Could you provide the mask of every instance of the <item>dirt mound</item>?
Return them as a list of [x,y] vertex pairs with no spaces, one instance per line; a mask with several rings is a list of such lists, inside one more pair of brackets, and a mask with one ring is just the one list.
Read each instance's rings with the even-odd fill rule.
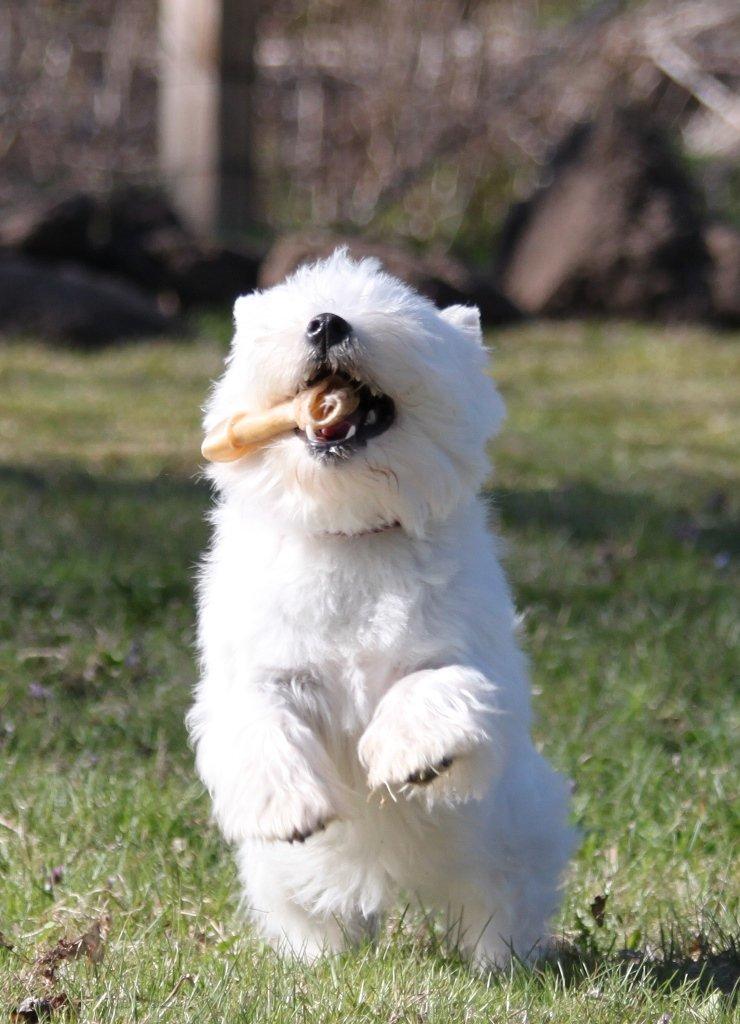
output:
[[598,119],[572,132],[548,168],[549,183],[512,213],[503,238],[499,272],[503,291],[527,313],[557,316],[612,316],[673,321],[709,318],[712,312],[710,280],[711,260],[704,238],[700,204],[690,179],[662,133],[642,110],[632,108],[605,111]]
[[354,257],[359,258],[375,255],[389,272],[407,282],[441,307],[457,303],[478,305],[485,326],[508,323],[521,319],[522,314],[513,302],[501,293],[499,289],[483,276],[477,274],[455,259],[446,255],[419,256],[401,247],[383,243],[373,243],[351,238],[313,234],[285,235],[276,241],[263,261],[259,274],[260,287],[269,287],[281,281],[300,265],[330,255],[338,245],[346,245]]
[[43,264],[23,257],[0,257],[0,330],[9,334],[27,334],[51,340],[71,342],[86,347],[95,347],[126,339],[160,334],[175,328],[177,322],[159,309],[154,299],[133,285],[74,265]]
[[169,204],[160,194],[136,189],[98,198],[88,194],[79,194],[49,208],[24,212],[5,224],[0,235],[0,244],[16,252],[39,260],[72,262],[120,276],[150,292],[167,293],[176,304],[185,307],[196,305],[230,303],[236,296],[252,289],[256,282],[258,259],[250,253],[203,244],[186,229]]
[[715,222],[708,227],[705,238],[713,263],[711,281],[712,297],[714,314],[719,323],[726,326],[740,326],[740,230],[730,224]]

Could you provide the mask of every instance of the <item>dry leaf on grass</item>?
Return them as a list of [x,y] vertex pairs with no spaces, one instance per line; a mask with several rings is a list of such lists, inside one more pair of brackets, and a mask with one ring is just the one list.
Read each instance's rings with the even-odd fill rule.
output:
[[23,835],[21,827],[16,825],[8,819],[0,816],[0,826],[10,831],[19,836]]
[[708,944],[704,935],[700,933],[695,935],[688,950],[688,956],[692,961],[697,962],[703,959],[708,954]]
[[608,899],[608,894],[598,894],[594,899],[590,905],[590,912],[598,928],[599,927],[603,927],[604,923],[605,910]]
[[63,938],[52,948],[38,957],[35,966],[47,980],[53,980],[60,964],[65,961],[85,958],[95,965],[103,960],[105,943],[110,925],[110,917],[106,915],[96,921],[83,935],[73,940]]
[[49,1020],[56,1011],[72,1006],[72,1002],[66,993],[62,992],[48,997],[36,997],[30,996],[25,999],[15,1008],[11,1010],[10,1017],[13,1024],[35,1024],[39,1022]]
[[191,974],[185,974],[180,977],[171,991],[165,999],[162,1005],[162,1009],[167,1009],[172,1004],[182,987],[187,984],[191,986],[195,984],[195,977]]

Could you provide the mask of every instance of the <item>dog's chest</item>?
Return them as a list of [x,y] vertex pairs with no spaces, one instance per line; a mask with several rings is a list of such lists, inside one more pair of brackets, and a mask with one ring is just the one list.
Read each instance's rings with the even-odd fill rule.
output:
[[281,599],[282,651],[290,664],[309,667],[331,712],[326,713],[348,733],[362,728],[388,687],[410,671],[434,660],[444,639],[431,623],[439,619],[438,604],[445,590],[431,578],[416,550],[383,537],[358,542],[332,543],[325,549],[311,554],[306,568],[312,585],[285,588]]
[[293,585],[284,586],[280,595],[281,615],[285,632],[305,641],[315,654],[323,650],[325,657],[388,657],[420,641],[425,632],[425,616],[430,600],[429,588],[412,553],[385,537],[357,542],[338,540],[321,549],[305,552],[286,551],[284,570],[295,573]]
[[207,591],[220,612],[213,616],[236,649],[237,660],[286,669],[335,665],[350,673],[393,674],[429,660],[444,640],[439,625],[445,620],[450,580],[455,570],[436,553],[401,536],[379,536],[354,540],[337,538],[318,543],[263,538],[262,543],[221,549]]

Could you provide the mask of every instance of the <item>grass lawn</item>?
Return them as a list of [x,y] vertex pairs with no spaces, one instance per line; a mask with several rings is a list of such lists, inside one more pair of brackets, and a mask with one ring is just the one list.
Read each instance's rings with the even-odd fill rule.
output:
[[377,944],[309,968],[278,961],[240,923],[231,857],[209,822],[209,806],[194,775],[182,721],[194,678],[191,576],[206,537],[207,490],[197,481],[200,401],[223,356],[223,346],[206,340],[144,346],[86,356],[11,343],[0,346],[0,1021],[29,996],[49,999],[55,1018],[97,1022],[436,1022],[676,1024],[730,1020],[738,968],[737,779],[738,674],[737,533],[740,350],[737,337],[628,327],[540,326],[498,334],[493,362],[511,414],[497,446],[491,496],[509,548],[508,562],[533,663],[539,738],[549,757],[575,780],[575,815],[584,833],[558,924],[571,946],[560,967],[479,978],[444,949],[433,925],[400,905]]

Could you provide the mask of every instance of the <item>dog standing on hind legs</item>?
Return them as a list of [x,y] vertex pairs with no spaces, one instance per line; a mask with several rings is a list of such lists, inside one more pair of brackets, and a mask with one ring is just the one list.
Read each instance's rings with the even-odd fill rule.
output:
[[512,955],[533,960],[547,947],[549,919],[558,906],[559,881],[573,845],[566,784],[545,762],[531,743],[528,668],[517,643],[514,608],[478,491],[488,471],[485,445],[502,420],[503,405],[488,375],[477,309],[455,306],[441,310],[381,269],[375,260],[352,261],[342,249],[267,291],[239,298],[235,307],[236,332],[225,371],[208,399],[206,430],[241,410],[260,414],[331,377],[353,391],[355,409],[326,429],[294,428],[245,457],[209,469],[217,493],[213,543],[204,564],[199,589],[199,638],[202,673],[188,721],[199,767],[224,836],[236,845],[246,904],[261,933],[277,948],[309,960],[360,939],[401,891],[448,915],[463,951],[479,964],[504,967]]

